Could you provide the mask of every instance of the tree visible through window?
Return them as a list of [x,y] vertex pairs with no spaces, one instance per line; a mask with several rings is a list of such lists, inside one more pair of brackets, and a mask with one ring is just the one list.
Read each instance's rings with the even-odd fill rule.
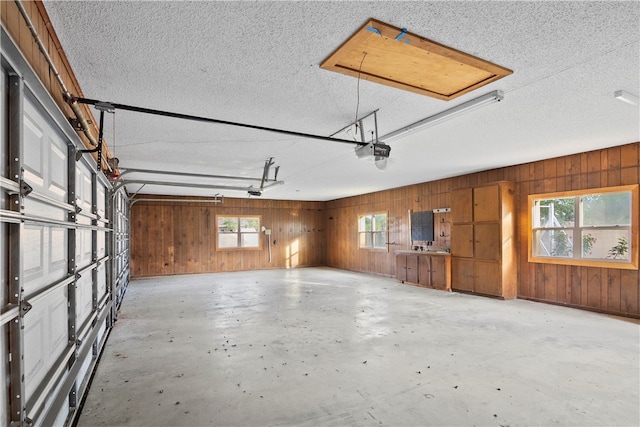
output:
[[387,249],[387,213],[377,213],[373,214],[360,215],[358,223],[359,245],[360,248],[378,249]]
[[252,216],[216,216],[217,226],[217,249],[248,248],[260,248],[260,217]]
[[634,235],[635,217],[637,223],[637,213],[633,210],[637,202],[637,186],[610,188],[529,196],[529,204],[531,216],[531,234],[530,255],[531,261],[556,260],[566,260],[570,265],[576,261],[580,264],[589,265],[589,261],[628,263],[637,264],[637,254],[633,253],[630,243]]

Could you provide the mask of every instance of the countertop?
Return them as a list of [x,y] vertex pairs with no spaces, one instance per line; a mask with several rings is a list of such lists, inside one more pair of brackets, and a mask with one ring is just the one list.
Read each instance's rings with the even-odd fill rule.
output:
[[428,255],[432,255],[449,256],[452,254],[449,252],[444,251],[440,250],[421,251],[415,250],[396,250],[395,253],[398,254],[407,254]]

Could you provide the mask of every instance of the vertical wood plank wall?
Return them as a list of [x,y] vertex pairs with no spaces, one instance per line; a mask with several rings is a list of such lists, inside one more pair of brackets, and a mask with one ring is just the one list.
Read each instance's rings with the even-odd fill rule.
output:
[[[640,183],[640,142],[631,144],[502,168],[421,184],[327,202],[327,266],[391,276],[395,275],[395,249],[409,249],[408,210],[430,210],[436,208],[450,207],[451,190],[502,180],[516,183],[518,217],[516,223],[517,231],[518,297],[640,318],[640,277],[637,270],[628,270],[528,263],[528,232],[527,197],[531,194],[575,190]],[[357,249],[357,214],[388,210],[390,217],[390,242],[397,242],[398,246],[390,246],[389,252],[375,252]],[[438,228],[439,219],[436,215],[436,235],[440,234]]]
[[[497,169],[326,202],[303,202],[250,199],[228,199],[221,205],[195,203],[143,202],[134,205],[132,212],[132,276],[140,276],[326,265],[337,268],[395,277],[395,250],[409,249],[409,212],[451,207],[451,190],[502,180],[515,182],[517,197],[518,297],[600,311],[627,316],[640,317],[640,277],[637,270],[628,270],[529,263],[527,257],[528,232],[527,195],[532,194],[640,183],[640,142],[611,148]],[[262,214],[264,226],[273,230],[272,263],[268,262],[266,245],[259,251],[215,251],[215,214]],[[382,211],[389,213],[389,250],[362,250],[357,245],[357,215]],[[435,215],[435,247],[450,247],[450,213]]]
[[[327,219],[327,264],[333,267],[390,276],[395,275],[395,251],[410,249],[409,211],[417,212],[450,207],[451,179],[447,179],[404,187],[331,201],[326,203]],[[358,249],[358,236],[357,221],[359,215],[377,212],[388,212],[389,251]],[[450,244],[450,213],[434,214],[434,232],[435,236],[434,247],[448,248]]]
[[[324,202],[305,202],[250,199],[235,199],[225,198],[222,204],[206,203],[162,202],[160,197],[158,201],[134,203],[131,214],[131,237],[132,241],[131,260],[132,276],[147,276],[232,271],[326,265],[326,247]],[[260,233],[261,250],[242,250],[216,251],[215,216],[220,215],[254,215],[262,217],[262,225],[272,230],[271,239],[272,259],[269,263],[267,236]]]

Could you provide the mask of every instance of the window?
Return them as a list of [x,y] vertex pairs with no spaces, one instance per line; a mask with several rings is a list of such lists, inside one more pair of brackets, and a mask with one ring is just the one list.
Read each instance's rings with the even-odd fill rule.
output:
[[638,247],[637,243],[638,227],[638,185],[626,186],[536,195],[529,196],[529,207],[531,228],[529,250],[529,261],[565,264],[638,269]]
[[261,218],[258,216],[224,216],[216,215],[217,233],[217,249],[221,250],[230,249],[260,249],[260,228]]
[[387,213],[375,213],[373,214],[360,215],[358,222],[358,231],[359,247],[361,248],[374,249],[381,249],[388,250],[387,243]]

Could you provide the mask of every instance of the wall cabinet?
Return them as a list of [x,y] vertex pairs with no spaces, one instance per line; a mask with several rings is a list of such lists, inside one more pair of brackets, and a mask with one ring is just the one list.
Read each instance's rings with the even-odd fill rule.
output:
[[452,263],[452,289],[457,290],[504,298],[514,298],[517,293],[515,254],[515,204],[514,187],[512,183],[503,181],[476,187],[452,190],[452,223],[451,241]]
[[451,258],[449,254],[444,253],[414,252],[409,251],[396,254],[396,277],[400,281],[437,289],[451,290]]

